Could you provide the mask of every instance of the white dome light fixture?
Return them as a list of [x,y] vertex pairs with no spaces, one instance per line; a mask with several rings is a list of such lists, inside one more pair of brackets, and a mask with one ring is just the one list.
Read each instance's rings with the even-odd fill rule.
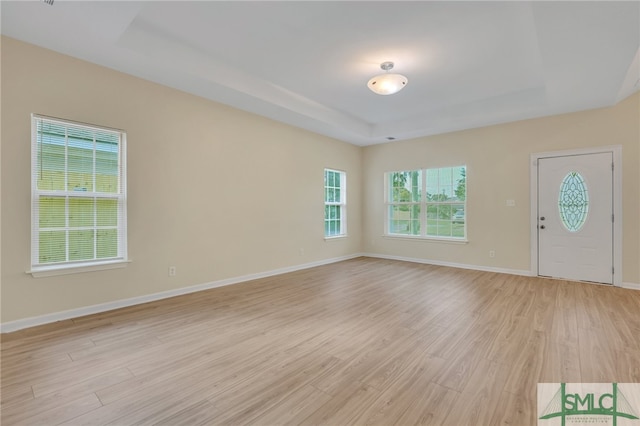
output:
[[397,93],[405,87],[408,81],[407,77],[400,74],[388,73],[394,66],[394,62],[383,62],[380,66],[386,73],[371,78],[367,84],[368,88],[375,93],[381,95],[389,95]]

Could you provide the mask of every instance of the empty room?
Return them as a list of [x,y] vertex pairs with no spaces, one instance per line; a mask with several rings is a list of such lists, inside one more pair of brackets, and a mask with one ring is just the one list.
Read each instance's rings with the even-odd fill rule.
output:
[[1,178],[0,235],[1,425],[491,425],[640,424],[640,2],[236,1],[32,1],[0,1]]

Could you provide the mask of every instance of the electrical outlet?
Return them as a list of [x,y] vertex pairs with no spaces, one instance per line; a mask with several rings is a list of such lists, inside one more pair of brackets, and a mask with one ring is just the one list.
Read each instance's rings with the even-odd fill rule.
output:
[[495,250],[490,250],[489,253],[489,257],[491,258],[495,258],[495,254],[496,256]]
[[171,277],[176,276],[176,267],[174,266],[170,266],[168,269],[168,275]]

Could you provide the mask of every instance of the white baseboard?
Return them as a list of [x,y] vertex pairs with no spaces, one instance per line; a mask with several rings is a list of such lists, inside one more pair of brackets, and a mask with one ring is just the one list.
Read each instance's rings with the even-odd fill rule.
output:
[[[463,264],[425,259],[417,258],[410,258],[398,256],[372,253],[362,253],[361,256],[411,262],[441,266],[445,266],[457,268],[476,270],[490,272],[502,273],[525,276],[535,276],[531,271],[490,267],[484,266]],[[640,283],[623,282],[621,286],[622,288],[640,290]]]
[[[525,276],[532,276],[531,271],[463,264],[457,263],[372,253],[357,253],[351,255],[312,262],[259,273],[245,275],[177,289],[110,302],[33,317],[7,322],[0,325],[0,333],[8,333],[31,327],[108,311],[116,309],[169,298],[215,288],[282,274],[329,264],[360,257],[368,257],[402,261],[482,271]],[[640,290],[640,283],[623,283],[622,288]]]
[[164,299],[210,289],[282,274],[329,264],[351,259],[362,256],[360,253],[346,256],[321,260],[304,264],[281,268],[269,271],[225,279],[161,292],[84,307],[7,322],[0,325],[0,333],[8,333],[31,327],[108,311],[116,309],[140,304]]
[[622,284],[623,289],[624,288],[638,290],[640,290],[640,283],[636,283],[624,282]]
[[426,259],[418,258],[413,258],[373,253],[363,253],[362,256],[368,257],[411,262],[440,266],[444,266],[456,268],[467,269],[482,271],[508,274],[526,276],[532,276],[531,271],[526,270],[510,269],[485,266],[464,264]]

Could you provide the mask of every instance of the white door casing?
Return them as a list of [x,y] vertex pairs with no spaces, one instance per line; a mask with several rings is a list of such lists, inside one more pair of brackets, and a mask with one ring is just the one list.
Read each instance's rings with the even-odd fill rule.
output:
[[613,159],[611,153],[590,154],[542,158],[538,159],[538,263],[538,275],[611,284],[613,284]]

